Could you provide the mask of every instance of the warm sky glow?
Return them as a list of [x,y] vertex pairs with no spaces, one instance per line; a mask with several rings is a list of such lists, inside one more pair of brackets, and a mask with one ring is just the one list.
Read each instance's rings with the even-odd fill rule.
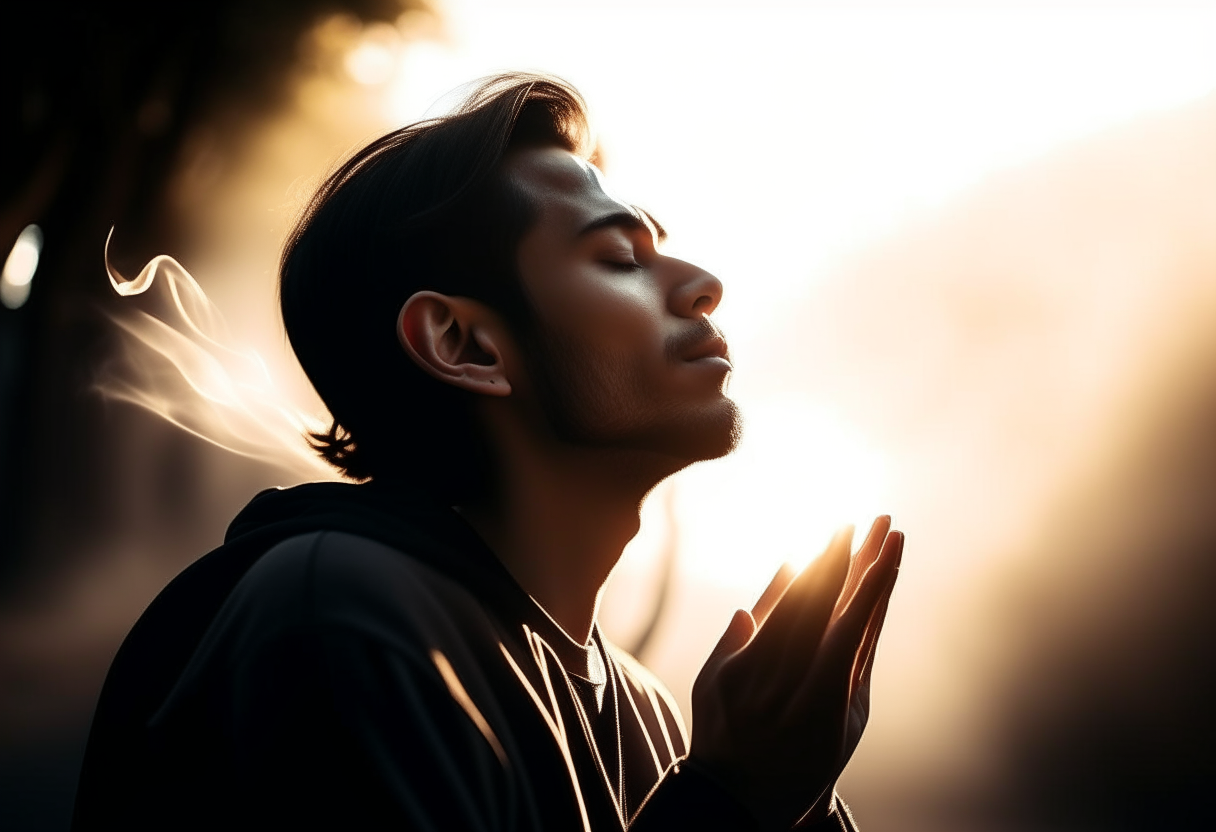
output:
[[473,78],[508,68],[554,72],[574,82],[592,103],[617,187],[664,217],[675,244],[724,276],[731,295],[721,314],[733,331],[762,326],[771,291],[787,297],[804,290],[827,262],[921,210],[931,208],[992,172],[1145,112],[1175,106],[1216,88],[1216,4],[1172,9],[1149,3],[1018,9],[976,4],[898,10],[767,3],[736,9],[685,3],[499,3],[482,0],[452,0],[444,5],[450,36],[449,44],[418,43],[408,52],[386,100],[387,113],[394,123],[418,119],[441,95]]
[[[758,586],[782,559],[805,560],[811,553],[792,550],[892,506],[888,463],[879,449],[804,391],[778,402],[753,390],[767,369],[752,362],[753,348],[768,338],[775,314],[833,275],[834,264],[901,225],[924,217],[988,176],[1033,160],[1052,149],[1141,115],[1186,103],[1216,88],[1216,5],[1053,4],[1049,9],[999,4],[938,4],[934,7],[753,3],[745,9],[683,2],[543,2],[506,4],[476,0],[446,2],[447,41],[413,43],[385,90],[385,115],[396,124],[433,112],[444,94],[473,78],[509,68],[554,72],[574,82],[591,102],[614,185],[623,195],[655,212],[672,233],[669,249],[719,273],[728,290],[718,316],[730,337],[739,370],[732,389],[748,414],[748,435],[736,458],[684,474],[679,496],[689,568],[712,580]],[[770,519],[759,541],[754,523],[721,523],[723,517]]]

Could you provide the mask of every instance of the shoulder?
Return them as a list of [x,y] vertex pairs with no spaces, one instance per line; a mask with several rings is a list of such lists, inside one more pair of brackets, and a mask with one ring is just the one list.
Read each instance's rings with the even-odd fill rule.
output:
[[213,619],[175,685],[170,710],[197,691],[208,690],[218,706],[247,689],[282,691],[328,690],[327,696],[350,695],[358,699],[385,682],[377,673],[396,679],[392,684],[425,688],[430,696],[447,689],[432,658],[437,650],[466,668],[480,673],[478,658],[500,641],[498,624],[466,589],[407,553],[369,538],[337,531],[317,531],[288,538],[267,549],[236,584]]
[[293,536],[274,545],[263,554],[240,582],[243,587],[275,586],[315,577],[328,581],[336,580],[356,584],[366,583],[374,585],[383,576],[415,571],[421,564],[402,551],[372,539],[347,532],[323,530]]
[[342,531],[317,531],[289,538],[273,546],[260,557],[236,587],[236,592],[253,592],[272,595],[285,588],[307,591],[305,600],[313,603],[330,601],[350,593],[377,595],[391,594],[408,586],[428,585],[454,587],[460,586],[406,551],[366,537]]
[[487,624],[484,610],[466,588],[404,551],[365,537],[340,531],[317,531],[288,538],[267,550],[236,585],[216,623],[233,623],[237,618],[265,633],[301,628],[313,632],[344,632],[380,640],[398,641],[403,634],[427,635],[430,631],[474,624],[480,629]]

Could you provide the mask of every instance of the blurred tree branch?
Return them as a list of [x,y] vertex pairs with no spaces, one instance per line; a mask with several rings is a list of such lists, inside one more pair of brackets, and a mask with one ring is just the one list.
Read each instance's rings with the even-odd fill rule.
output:
[[[46,544],[40,528],[59,536],[84,535],[109,511],[107,436],[96,402],[81,394],[90,387],[91,361],[105,350],[109,336],[95,310],[108,289],[100,259],[106,234],[115,224],[123,229],[121,265],[175,249],[182,236],[180,219],[168,200],[169,183],[192,136],[205,129],[224,137],[281,109],[296,73],[313,57],[300,45],[321,20],[343,13],[363,22],[392,22],[405,12],[434,13],[426,0],[218,0],[151,5],[130,0],[21,3],[6,11],[4,48],[0,50],[0,134],[5,137],[0,173],[0,247],[5,257],[24,226],[40,225],[46,241],[28,304],[16,310],[0,308],[0,583],[34,554],[65,547]],[[71,506],[69,529],[62,523],[66,506]]]

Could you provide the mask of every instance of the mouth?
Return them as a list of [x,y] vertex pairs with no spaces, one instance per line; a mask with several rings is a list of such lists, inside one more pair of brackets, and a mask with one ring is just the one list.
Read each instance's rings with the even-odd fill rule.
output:
[[714,336],[701,342],[685,356],[685,360],[689,362],[706,361],[723,362],[728,366],[732,366],[730,359],[729,347],[725,339],[718,335]]
[[714,366],[729,371],[733,369],[728,343],[720,329],[707,316],[703,316],[682,332],[669,338],[665,344],[667,357],[671,361],[697,364],[703,366]]

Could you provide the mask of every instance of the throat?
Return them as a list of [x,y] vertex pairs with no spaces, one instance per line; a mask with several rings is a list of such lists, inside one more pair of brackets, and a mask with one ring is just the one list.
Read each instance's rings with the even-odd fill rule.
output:
[[627,544],[638,532],[640,505],[649,489],[623,488],[620,483],[584,470],[579,476],[554,476],[552,471],[537,470],[529,473],[514,467],[515,475],[502,478],[494,498],[480,504],[461,506],[457,509],[474,527],[520,585],[575,642],[586,644],[594,625],[604,584]]

